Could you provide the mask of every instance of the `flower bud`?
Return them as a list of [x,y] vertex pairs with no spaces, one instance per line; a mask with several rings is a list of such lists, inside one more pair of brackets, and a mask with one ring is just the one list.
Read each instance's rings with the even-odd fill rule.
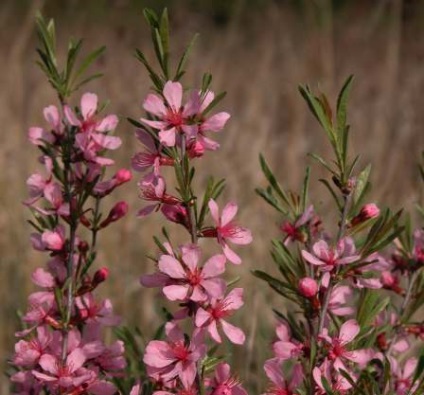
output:
[[299,293],[303,296],[307,298],[313,298],[318,292],[318,286],[317,282],[313,279],[309,277],[304,277],[299,281],[298,288]]
[[121,201],[121,202],[116,203],[109,213],[108,217],[100,224],[100,228],[103,228],[107,226],[111,223],[119,220],[120,219],[125,216],[128,211],[128,205],[125,201]]
[[124,168],[122,169],[121,169],[116,173],[114,177],[116,180],[118,185],[120,185],[131,180],[132,176],[132,174],[130,170]]
[[353,226],[360,224],[368,220],[376,217],[380,215],[380,210],[377,205],[374,204],[374,203],[370,203],[363,206],[358,214],[352,219],[351,224]]
[[109,276],[109,272],[108,268],[104,267],[96,271],[93,277],[92,284],[93,288],[97,287],[100,283],[104,282],[108,277]]

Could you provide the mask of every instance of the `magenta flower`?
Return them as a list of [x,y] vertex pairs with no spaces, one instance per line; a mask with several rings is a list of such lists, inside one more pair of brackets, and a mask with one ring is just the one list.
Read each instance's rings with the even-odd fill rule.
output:
[[206,346],[203,342],[203,336],[201,332],[195,332],[191,338],[191,342],[187,343],[183,333],[174,322],[168,322],[165,327],[165,331],[168,339],[167,341],[162,341],[156,340],[149,342],[146,348],[143,360],[146,365],[151,368],[165,380],[168,381],[178,377],[185,387],[190,387],[193,383],[197,373],[196,363],[206,355]]
[[224,294],[226,286],[225,281],[217,276],[224,272],[226,259],[224,255],[215,255],[206,262],[203,267],[199,267],[198,264],[200,257],[200,250],[197,246],[191,245],[186,245],[181,248],[182,252],[182,257],[181,261],[170,255],[162,255],[159,259],[158,265],[159,273],[148,276],[143,276],[142,280],[142,284],[146,286],[157,286],[156,284],[164,286],[162,291],[167,298],[172,301],[177,300],[184,300],[188,299],[197,302],[205,301],[211,298],[219,298]]
[[283,243],[286,245],[293,241],[306,242],[306,233],[302,231],[302,227],[312,220],[315,214],[312,204],[300,216],[294,223],[287,221],[282,224],[280,228],[282,232],[287,235]]
[[218,206],[214,200],[211,198],[208,205],[213,219],[217,227],[210,232],[208,229],[204,231],[204,236],[213,236],[217,237],[218,241],[222,248],[225,255],[229,261],[235,264],[241,264],[241,259],[235,252],[231,250],[227,243],[227,241],[234,244],[245,245],[251,243],[252,237],[250,230],[239,226],[232,221],[237,213],[238,207],[235,203],[228,203],[222,211],[222,215],[220,217]]
[[159,130],[159,139],[161,143],[169,147],[176,146],[176,136],[181,133],[185,133],[189,139],[195,136],[197,132],[197,126],[190,123],[190,117],[196,114],[196,109],[191,99],[184,107],[182,104],[183,89],[181,83],[169,81],[164,85],[163,94],[164,100],[156,94],[149,94],[143,104],[143,108],[149,113],[157,118],[157,120],[152,120],[141,118],[143,123],[155,129]]
[[218,331],[218,326],[219,324],[225,334],[232,343],[239,344],[243,344],[245,341],[245,336],[243,332],[240,328],[236,327],[224,320],[228,316],[232,315],[234,311],[242,307],[243,303],[243,288],[234,288],[224,299],[212,299],[209,306],[207,308],[199,307],[196,314],[195,323],[197,327],[206,328],[211,336],[216,342],[221,343],[222,341]]
[[231,376],[229,364],[225,363],[221,363],[216,366],[215,371],[214,377],[209,384],[211,388],[210,395],[247,395],[247,393],[242,387],[240,382],[235,377]]
[[97,322],[105,326],[115,326],[119,324],[121,320],[119,316],[116,316],[113,312],[113,307],[111,301],[108,299],[103,300],[101,303],[97,303],[91,293],[87,293],[82,296],[76,298],[75,302],[80,318],[85,321],[89,323]]
[[31,127],[29,130],[28,137],[31,143],[35,145],[42,146],[46,144],[52,144],[56,141],[56,136],[63,134],[63,126],[61,121],[59,112],[56,106],[51,105],[44,109],[43,113],[45,120],[49,123],[51,130],[47,131],[42,128],[38,127]]
[[322,271],[330,271],[339,265],[349,264],[360,259],[360,255],[355,255],[355,248],[353,240],[347,237],[340,240],[337,244],[336,248],[329,247],[326,241],[322,240],[315,243],[312,248],[313,254],[305,250],[302,250],[302,255],[304,259],[313,265],[319,266]]

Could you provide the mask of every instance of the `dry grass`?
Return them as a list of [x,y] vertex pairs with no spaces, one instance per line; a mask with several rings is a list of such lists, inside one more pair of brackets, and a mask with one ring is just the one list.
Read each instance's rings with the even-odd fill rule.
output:
[[[358,3],[335,14],[321,1],[322,8],[310,7],[300,16],[287,6],[270,5],[256,14],[246,13],[240,0],[236,12],[226,26],[217,28],[207,18],[177,8],[172,13],[174,46],[179,50],[194,32],[201,31],[201,38],[193,55],[187,82],[196,86],[204,70],[214,73],[214,89],[229,91],[224,106],[232,112],[232,120],[221,138],[222,150],[199,163],[199,185],[205,182],[204,173],[228,178],[227,198],[236,199],[240,205],[240,221],[250,227],[256,236],[253,244],[241,252],[245,259],[241,283],[247,290],[245,315],[238,318],[248,334],[248,346],[235,354],[241,376],[250,382],[254,393],[261,384],[256,372],[267,355],[266,348],[273,319],[270,309],[271,292],[252,278],[249,272],[252,268],[272,269],[268,254],[269,240],[277,234],[275,225],[281,220],[254,194],[254,188],[264,183],[257,161],[259,151],[264,153],[284,185],[298,188],[305,166],[305,155],[311,151],[328,155],[328,147],[296,89],[297,84],[307,82],[333,96],[347,74],[355,73],[356,81],[351,101],[352,149],[362,155],[362,164],[371,162],[374,166],[372,199],[382,204],[411,209],[419,197],[416,163],[423,148],[424,36],[422,20],[416,15],[401,18],[402,0]],[[0,122],[2,130],[0,165],[3,170],[0,176],[0,240],[1,264],[0,355],[5,359],[11,352],[17,322],[15,310],[24,309],[26,297],[32,288],[29,281],[30,274],[43,258],[28,246],[29,227],[25,223],[27,212],[20,202],[26,197],[25,180],[37,167],[35,150],[26,141],[26,130],[31,125],[42,124],[41,109],[56,99],[34,63],[36,43],[33,22],[34,10],[42,6],[44,1],[38,0],[17,21],[10,2],[3,2],[0,8],[1,27],[9,20],[11,28],[1,34],[0,45],[3,60],[0,65]],[[123,117],[119,132],[125,144],[116,160],[120,166],[128,166],[129,158],[137,149],[132,129],[125,121],[126,115],[136,118],[141,115],[141,101],[148,90],[149,82],[143,68],[130,56],[136,46],[150,54],[148,35],[141,18],[127,15],[124,9],[114,9],[96,20],[92,14],[81,11],[77,19],[58,14],[59,45],[64,48],[66,38],[71,35],[86,38],[86,49],[107,44],[108,50],[97,65],[107,76],[89,87],[103,98],[111,98],[110,109]],[[126,198],[131,204],[131,214],[122,222],[104,232],[98,264],[111,266],[113,276],[103,292],[112,297],[117,309],[130,325],[138,325],[149,335],[158,321],[155,293],[140,289],[138,276],[153,269],[144,255],[154,247],[151,241],[152,229],[157,233],[163,222],[159,215],[140,222],[133,215],[141,205],[134,182],[121,190],[115,199]],[[327,211],[328,199],[314,180],[313,193],[319,210]],[[323,173],[315,166],[312,173],[315,180]],[[7,395],[6,381],[0,391]]]

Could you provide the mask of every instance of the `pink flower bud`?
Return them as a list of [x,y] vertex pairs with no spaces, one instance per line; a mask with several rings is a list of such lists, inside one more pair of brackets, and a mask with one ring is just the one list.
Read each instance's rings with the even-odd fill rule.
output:
[[359,216],[360,215],[362,215],[364,218],[369,219],[379,216],[380,212],[378,206],[373,203],[369,203],[371,204],[367,204],[361,208]]
[[354,226],[376,217],[380,215],[380,210],[377,205],[374,204],[374,203],[370,203],[363,206],[360,211],[359,214],[354,217],[351,222],[351,225]]
[[104,267],[96,271],[93,277],[92,284],[93,288],[98,287],[96,286],[103,282],[107,279],[109,275],[109,271],[108,268]]
[[109,213],[108,217],[100,224],[100,228],[103,228],[107,226],[111,223],[119,220],[120,219],[125,216],[128,211],[128,205],[125,201],[121,201],[121,202],[116,203]]
[[299,281],[298,288],[299,293],[303,296],[307,298],[311,298],[315,296],[318,292],[318,286],[317,282],[313,279],[309,277],[304,277]]
[[130,170],[123,168],[125,169],[121,169],[115,174],[114,178],[116,179],[118,185],[120,185],[131,180],[132,176],[132,174]]

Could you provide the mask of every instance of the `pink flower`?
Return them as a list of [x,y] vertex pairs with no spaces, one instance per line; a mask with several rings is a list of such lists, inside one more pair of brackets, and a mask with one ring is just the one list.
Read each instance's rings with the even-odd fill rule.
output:
[[137,171],[142,172],[152,169],[152,171],[157,177],[160,172],[160,166],[174,166],[174,159],[170,157],[162,156],[161,147],[156,147],[155,141],[152,137],[147,131],[140,129],[136,130],[136,136],[141,143],[144,145],[145,151],[135,154],[131,160],[132,168]]
[[46,250],[55,251],[61,251],[65,244],[66,239],[65,236],[65,229],[63,225],[60,225],[53,230],[48,230],[44,231],[41,235],[37,233],[33,233],[31,236],[32,245],[35,250],[42,251]]
[[174,322],[168,322],[165,327],[165,331],[168,339],[167,341],[162,341],[156,340],[149,342],[145,350],[143,361],[166,381],[173,380],[176,376],[180,379],[184,386],[189,387],[193,384],[197,373],[196,363],[206,355],[206,347],[203,343],[203,336],[201,332],[195,332],[188,344],[183,333]]
[[292,378],[289,380],[285,379],[282,373],[282,369],[280,365],[280,360],[272,359],[265,362],[264,369],[267,376],[272,383],[273,383],[267,391],[262,395],[290,395],[294,394],[294,392],[303,381],[304,380],[304,376],[302,367],[300,363],[296,363],[294,366],[290,376],[288,376]]
[[116,326],[121,322],[120,317],[116,316],[113,312],[113,308],[112,304],[109,299],[106,299],[100,303],[97,303],[91,293],[87,293],[82,296],[76,298],[75,303],[78,310],[79,317],[83,320],[89,323],[93,322],[97,322],[103,325],[108,326]]
[[338,336],[332,338],[328,336],[326,328],[320,336],[330,345],[328,358],[333,364],[339,368],[346,369],[344,366],[343,361],[348,360],[357,363],[361,366],[364,366],[373,356],[371,350],[355,350],[349,351],[346,346],[359,334],[360,328],[356,320],[352,319],[342,324]]
[[348,286],[338,285],[333,288],[332,293],[331,292],[328,308],[329,312],[335,315],[340,316],[344,316],[351,315],[355,312],[354,308],[346,306],[347,302],[352,299],[352,289]]
[[33,370],[32,373],[37,379],[48,384],[49,387],[67,389],[78,386],[90,380],[91,376],[86,369],[79,370],[83,367],[86,360],[86,357],[84,353],[80,348],[75,348],[67,357],[65,363],[62,363],[61,359],[55,355],[45,354],[40,357],[39,364],[44,372],[40,372],[37,370]]
[[182,258],[181,262],[171,255],[162,255],[159,259],[158,266],[160,273],[149,276],[144,276],[142,283],[146,286],[151,286],[153,276],[153,286],[157,286],[154,279],[158,277],[160,285],[164,285],[163,290],[164,295],[171,301],[189,299],[195,302],[205,301],[213,297],[218,298],[222,296],[226,289],[225,281],[217,276],[225,272],[225,262],[226,260],[224,255],[216,255],[212,257],[200,268],[198,264],[200,257],[200,250],[197,246],[191,245],[182,246]]
[[100,223],[100,228],[103,228],[107,226],[111,223],[118,221],[126,215],[128,211],[128,205],[125,201],[121,201],[116,203],[110,211],[106,219]]
[[330,271],[339,265],[349,264],[360,259],[360,255],[354,255],[355,251],[355,247],[352,239],[347,237],[340,240],[337,244],[336,248],[330,248],[325,240],[321,240],[315,243],[312,248],[313,254],[305,250],[302,250],[302,255],[304,259],[313,265],[319,266],[322,271]]
[[218,331],[218,324],[221,326],[224,333],[232,343],[239,344],[243,344],[245,340],[245,336],[242,330],[228,323],[224,318],[232,315],[234,311],[242,307],[243,303],[243,288],[234,288],[224,299],[212,299],[209,306],[207,308],[199,307],[195,317],[195,324],[197,327],[206,328],[211,336],[216,342],[221,343],[222,341]]
[[217,237],[218,242],[222,247],[225,255],[229,261],[235,264],[241,264],[241,259],[235,252],[231,250],[227,243],[227,241],[235,244],[244,245],[251,243],[252,237],[250,230],[239,226],[232,221],[237,213],[238,207],[235,203],[228,203],[224,208],[220,217],[217,203],[211,198],[208,205],[213,219],[216,225],[216,228],[211,230],[208,229],[204,231],[204,235],[208,237],[212,236]]
[[97,104],[98,100],[97,95],[90,93],[84,93],[81,99],[81,111],[82,119],[78,118],[68,105],[64,107],[65,116],[70,125],[77,127],[79,131],[75,137],[75,144],[82,152],[85,160],[104,166],[114,164],[113,160],[97,156],[97,154],[104,149],[113,150],[118,148],[121,144],[120,138],[106,135],[106,133],[115,129],[118,122],[116,115],[109,115],[98,122],[95,117],[97,110]]
[[355,226],[364,222],[370,219],[378,217],[380,214],[380,210],[377,205],[374,204],[374,203],[370,203],[363,206],[358,214],[352,220],[350,225]]
[[138,184],[140,189],[141,197],[143,200],[155,202],[154,204],[149,205],[138,211],[137,216],[142,217],[146,216],[156,210],[156,211],[160,209],[163,205],[174,205],[181,204],[181,201],[177,198],[166,193],[166,186],[164,178],[160,176],[152,178],[151,180],[144,180]]
[[240,382],[235,378],[231,376],[230,371],[230,366],[226,363],[219,363],[215,368],[215,374],[213,380],[209,383],[211,388],[210,395],[247,395],[247,393],[242,387]]
[[[318,387],[317,395],[323,395],[328,394],[323,384],[322,379],[324,377],[330,386],[332,390],[336,391],[341,394],[346,394],[352,387],[348,380],[340,373],[338,369],[329,362],[329,360],[325,359],[321,366],[313,368],[313,376],[314,380]],[[350,372],[344,368],[349,374]]]
[[279,340],[273,343],[273,350],[275,355],[278,360],[286,360],[296,358],[303,355],[304,345],[298,341],[291,339],[291,335],[289,327],[286,322],[280,322],[276,328],[276,333]]
[[198,133],[196,137],[196,142],[205,150],[215,150],[219,148],[219,144],[205,136],[205,132],[218,132],[222,130],[225,126],[230,117],[230,114],[226,112],[220,112],[208,117],[204,117],[203,113],[214,99],[215,95],[212,91],[207,91],[204,95],[200,91],[196,93],[198,97],[197,100],[199,106],[197,110],[200,119],[198,127]]
[[28,341],[22,340],[18,341],[15,345],[15,354],[13,358],[13,362],[18,366],[27,367],[34,367],[38,362],[42,355],[46,353],[51,342],[53,337],[45,326],[39,326],[37,329],[37,335]]
[[307,236],[305,232],[303,232],[301,228],[307,224],[307,223],[313,219],[314,215],[314,210],[311,204],[305,211],[305,212],[301,214],[299,218],[293,223],[287,221],[282,224],[280,228],[282,232],[286,233],[286,237],[283,244],[287,245],[289,242],[294,241],[305,242]]
[[395,386],[396,395],[405,395],[409,393],[414,391],[418,385],[418,380],[415,384],[411,389],[412,382],[418,363],[418,358],[411,358],[407,359],[402,368],[394,357],[390,357],[391,372],[393,373]]
[[197,126],[190,123],[189,118],[195,115],[195,109],[190,101],[184,106],[182,106],[182,100],[183,90],[182,85],[178,82],[167,81],[164,86],[163,93],[164,100],[155,94],[149,94],[143,104],[143,108],[149,113],[159,120],[152,120],[141,118],[141,122],[155,129],[159,130],[159,139],[161,143],[169,147],[176,146],[176,134],[185,133],[190,138],[194,137],[197,132]]
[[318,285],[316,281],[312,278],[308,277],[303,277],[305,278],[300,279],[298,285],[298,290],[301,295],[307,298],[313,298],[318,292]]

